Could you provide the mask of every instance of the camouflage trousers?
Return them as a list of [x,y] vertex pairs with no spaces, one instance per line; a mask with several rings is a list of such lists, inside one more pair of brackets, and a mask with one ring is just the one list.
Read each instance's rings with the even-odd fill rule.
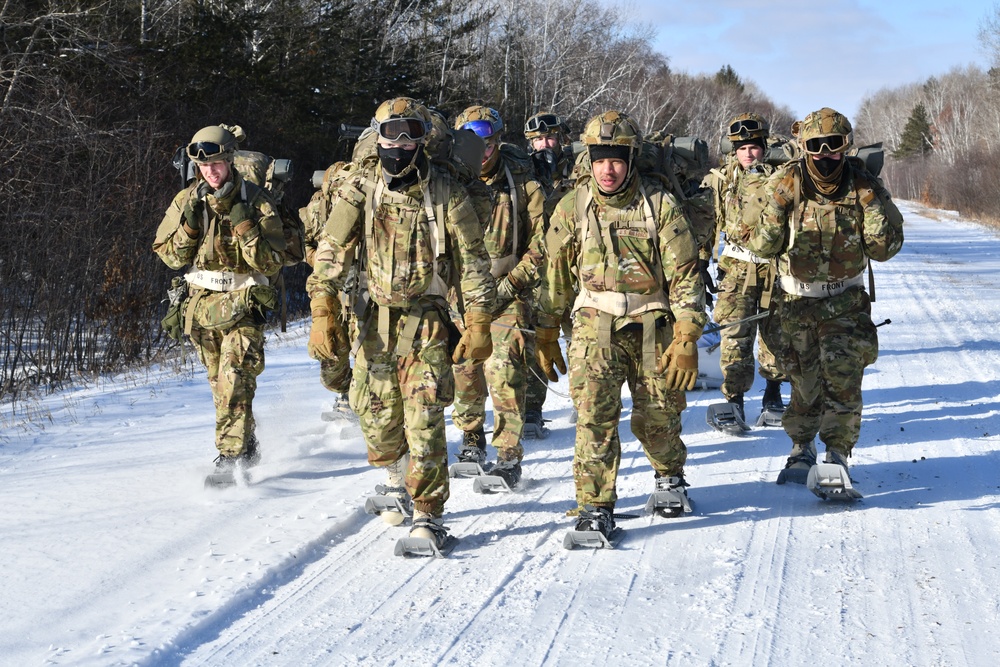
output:
[[[721,330],[720,364],[724,380],[720,389],[727,400],[751,390],[754,379],[754,341],[758,338],[758,350],[759,374],[766,379],[783,381],[788,378],[780,371],[774,351],[781,345],[780,319],[772,309],[772,314],[765,319],[746,323]],[[755,264],[734,259],[720,284],[713,316],[714,321],[720,324],[726,324],[763,312],[760,304],[768,276],[769,264]],[[747,284],[747,278],[749,273],[755,273]]]
[[522,436],[529,371],[528,362],[534,359],[534,340],[531,334],[519,330],[529,327],[528,308],[523,302],[514,301],[502,315],[495,319],[491,328],[493,352],[485,362],[465,362],[454,366],[456,397],[452,419],[456,426],[464,431],[474,430],[484,425],[487,388],[493,403],[494,427],[492,445],[498,449],[498,459],[506,461],[520,461],[523,457]]
[[862,383],[864,368],[874,362],[878,355],[878,333],[870,318],[870,299],[863,289],[856,288],[832,297],[817,299],[782,296],[778,306],[782,330],[781,365],[788,373],[792,386],[791,400],[782,417],[783,428],[795,444],[810,443],[817,434],[827,448],[849,457],[859,438],[862,413]]
[[[610,349],[598,345],[598,317],[595,310],[587,308],[577,311],[573,331],[573,342],[568,353],[569,386],[574,405],[578,412],[573,469],[577,503],[580,508],[587,504],[613,507],[617,500],[616,483],[621,455],[619,424],[622,409],[621,388],[626,382],[632,395],[631,431],[639,441],[655,472],[663,477],[682,474],[688,452],[681,438],[681,413],[687,406],[684,392],[667,390],[664,374],[643,366],[642,333],[640,324],[612,333]],[[670,325],[656,329],[656,355],[660,356],[672,338]]]
[[252,403],[257,386],[257,377],[264,371],[264,334],[262,326],[254,324],[248,318],[232,328],[221,330],[206,330],[194,325],[191,332],[191,338],[202,364],[206,367],[216,414],[215,443],[219,453],[228,456],[236,456],[242,453],[245,445],[254,432],[255,422],[252,410]]
[[406,321],[406,312],[400,309],[391,309],[388,341],[385,345],[377,331],[377,312],[356,358],[349,394],[350,407],[358,416],[367,447],[369,464],[379,467],[391,465],[409,450],[410,460],[404,483],[418,510],[440,517],[449,494],[447,448],[444,410],[454,399],[454,381],[448,343],[448,331],[440,313],[433,308],[425,312],[414,336],[411,350],[403,354],[397,354],[397,344]]

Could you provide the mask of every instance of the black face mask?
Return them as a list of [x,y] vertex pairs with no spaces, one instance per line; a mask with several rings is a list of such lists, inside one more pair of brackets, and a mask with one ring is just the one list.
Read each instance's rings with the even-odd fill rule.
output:
[[419,147],[409,150],[398,147],[386,148],[380,145],[376,149],[383,169],[391,175],[396,176],[400,174],[415,161],[414,159]]
[[532,153],[531,156],[537,173],[543,178],[547,180],[551,180],[556,171],[558,158],[554,150],[550,149],[543,149],[543,150]]
[[821,158],[813,162],[818,172],[825,177],[829,177],[834,174],[841,163],[843,158],[839,160],[831,158]]

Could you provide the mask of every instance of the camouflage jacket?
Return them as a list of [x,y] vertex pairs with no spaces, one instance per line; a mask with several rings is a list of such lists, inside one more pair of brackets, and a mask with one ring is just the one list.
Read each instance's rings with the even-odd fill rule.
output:
[[718,250],[720,240],[724,240],[727,248],[719,258],[719,264],[726,272],[732,272],[740,262],[748,261],[742,241],[747,235],[744,219],[752,220],[761,215],[762,211],[760,206],[768,178],[774,173],[775,167],[766,163],[754,162],[744,170],[733,156],[729,156],[721,169],[713,169],[704,179],[703,186],[711,188],[714,207],[715,225],[712,236],[712,250]]
[[[506,275],[516,289],[522,289],[534,283],[543,260],[542,242],[545,224],[545,200],[542,186],[531,174],[509,159],[502,153],[492,176],[483,175],[482,180],[490,189],[492,208],[488,222],[484,229],[484,241],[492,262],[492,272],[497,281]],[[517,213],[512,210],[516,199]]]
[[[306,284],[310,297],[324,295],[335,296],[344,286],[357,245],[364,240],[363,260],[366,267],[370,296],[378,306],[409,309],[423,295],[441,294],[440,287],[454,287],[462,292],[466,311],[491,313],[495,298],[495,282],[490,272],[490,259],[483,241],[482,228],[465,187],[450,178],[447,170],[431,166],[423,179],[397,193],[378,185],[383,179],[379,164],[372,161],[352,171],[338,190],[316,251],[314,269]],[[433,229],[424,197],[425,190],[429,195],[436,222]],[[438,238],[438,255],[434,255],[434,238],[443,229],[443,238]],[[371,210],[371,221],[365,220]]]
[[756,206],[763,210],[760,219],[744,219],[746,230],[745,244],[751,251],[763,257],[778,257],[778,277],[788,277],[805,284],[828,285],[859,278],[870,260],[887,261],[899,251],[903,242],[902,219],[887,214],[888,207],[898,211],[881,184],[857,167],[852,161],[845,170],[842,185],[831,198],[815,192],[804,177],[801,161],[792,162],[780,168],[771,176]]
[[[647,199],[640,191],[638,181],[624,193],[610,199],[598,194],[590,179],[584,179],[561,200],[551,218],[545,242],[547,256],[539,290],[539,326],[557,327],[565,310],[575,301],[574,308],[587,307],[577,294],[609,292],[625,295],[621,302],[648,302],[651,310],[669,312],[673,321],[690,321],[700,327],[706,322],[704,284],[699,271],[697,243],[681,207],[657,177],[643,177],[641,183]],[[632,322],[641,321],[641,313],[628,306],[625,313],[612,311],[614,331]]]
[[[207,186],[204,181],[197,180],[175,196],[157,230],[153,251],[173,270],[189,265],[201,270],[244,273],[258,272],[270,277],[278,273],[282,267],[282,258],[272,247],[269,238],[283,238],[282,223],[276,205],[267,191],[250,183],[245,185],[240,173],[233,169],[233,188],[229,195],[221,200],[206,192]],[[245,230],[236,230],[229,216],[230,209],[242,196],[245,189],[254,218]],[[192,237],[184,224],[183,211],[188,202],[194,199],[194,210],[200,221],[200,230]]]

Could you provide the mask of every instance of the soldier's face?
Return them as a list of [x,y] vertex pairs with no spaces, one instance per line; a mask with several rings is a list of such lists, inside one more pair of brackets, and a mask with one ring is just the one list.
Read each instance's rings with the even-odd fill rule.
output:
[[747,144],[739,147],[736,151],[736,156],[741,167],[746,168],[750,166],[753,162],[761,159],[764,153],[764,149],[754,144]]
[[824,159],[824,158],[833,160],[838,162],[842,157],[843,153],[822,153],[818,154],[810,154],[810,157],[814,160]]
[[608,193],[616,192],[622,185],[626,179],[628,168],[626,161],[615,158],[605,158],[594,161],[592,165],[593,174],[601,191]]
[[229,179],[230,173],[229,163],[225,161],[217,161],[198,165],[200,173],[205,180],[213,189],[217,190]]
[[403,150],[410,151],[415,150],[418,145],[414,142],[404,142],[392,141],[379,137],[378,144],[384,148],[388,149],[395,148],[399,148]]
[[549,135],[551,136],[542,136],[531,139],[531,145],[534,151],[541,151],[547,149],[555,149],[558,145],[558,137]]

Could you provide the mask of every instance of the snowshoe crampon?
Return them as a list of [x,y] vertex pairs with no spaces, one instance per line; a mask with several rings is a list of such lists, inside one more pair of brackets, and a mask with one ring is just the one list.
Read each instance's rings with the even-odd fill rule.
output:
[[837,463],[826,462],[814,465],[809,471],[806,482],[807,488],[819,497],[826,500],[853,501],[862,498],[862,494],[853,487],[851,478],[846,467]]
[[222,472],[212,473],[206,476],[204,484],[206,489],[222,489],[232,487],[237,485],[236,476],[232,470],[227,472]]
[[521,467],[519,463],[513,462],[499,462],[490,469],[490,474],[477,476],[473,483],[473,492],[480,493],[512,492],[520,482],[521,476]]
[[730,435],[740,435],[751,430],[742,417],[739,412],[739,407],[733,403],[716,403],[708,406],[706,414],[706,421],[712,428]]
[[478,477],[486,475],[486,471],[481,464],[474,462],[460,462],[453,464],[449,467],[449,476],[453,478],[465,478]]
[[408,497],[402,498],[397,494],[389,493],[387,487],[376,486],[376,495],[370,496],[366,499],[364,509],[367,514],[380,516],[385,522],[391,525],[399,525],[412,515],[412,506]]
[[756,422],[755,425],[759,427],[782,427],[782,422],[783,410],[765,409],[761,413]]
[[651,494],[646,503],[645,508],[646,513],[650,514],[654,513],[666,518],[674,518],[693,511],[690,501],[683,487],[673,488],[658,488]]
[[232,487],[238,484],[237,477],[241,476],[244,482],[249,482],[249,474],[242,466],[238,465],[239,456],[225,456],[221,455],[214,460],[216,468],[213,472],[206,476],[204,484],[206,489],[222,489]]

